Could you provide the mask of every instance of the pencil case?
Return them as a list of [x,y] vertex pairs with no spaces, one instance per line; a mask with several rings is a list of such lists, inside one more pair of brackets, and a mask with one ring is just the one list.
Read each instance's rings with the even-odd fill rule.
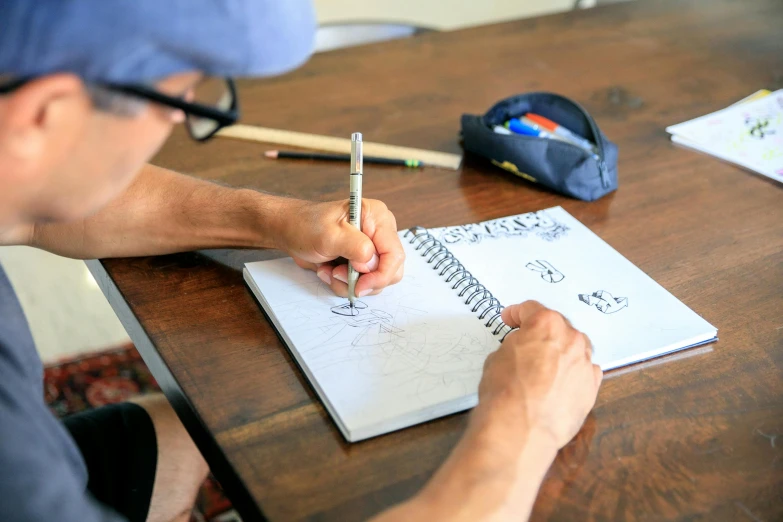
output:
[[[558,94],[542,92],[517,95],[498,102],[483,116],[464,114],[461,119],[461,131],[464,150],[489,159],[492,163],[529,181],[536,182],[562,194],[585,201],[593,201],[617,189],[618,183],[617,163],[618,147],[606,138],[590,114],[576,102]],[[534,113],[549,119],[593,143],[595,147],[591,152],[575,144],[554,139],[516,134],[502,134],[495,132],[494,126],[503,126],[506,121],[523,116],[527,113]]]

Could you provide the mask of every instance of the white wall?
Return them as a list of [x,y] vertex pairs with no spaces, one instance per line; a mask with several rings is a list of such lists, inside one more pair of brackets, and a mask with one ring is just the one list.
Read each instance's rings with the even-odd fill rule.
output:
[[567,10],[573,8],[574,0],[362,0],[314,0],[320,24],[355,22],[390,22],[411,24],[441,30],[448,30],[509,20],[530,17]]

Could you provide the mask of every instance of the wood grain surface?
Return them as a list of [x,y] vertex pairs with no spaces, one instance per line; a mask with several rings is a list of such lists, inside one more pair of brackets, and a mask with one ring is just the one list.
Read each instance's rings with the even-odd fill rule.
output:
[[[248,140],[267,144],[273,144],[299,147],[314,151],[325,151],[334,153],[351,154],[351,138],[327,136],[276,129],[272,129],[242,124],[236,124],[222,129],[217,133],[216,137]],[[400,160],[416,160],[427,166],[445,168],[457,170],[461,163],[462,155],[458,154],[435,151],[370,142],[364,142],[365,155]]]
[[[542,90],[558,92],[581,102],[619,148],[620,190],[592,204],[564,198],[468,155],[459,171],[368,166],[364,179],[364,196],[384,200],[396,215],[400,227],[462,224],[560,205],[719,329],[720,342],[682,357],[609,374],[583,431],[559,455],[543,485],[531,519],[558,521],[589,520],[783,520],[783,186],[669,142],[664,127],[722,108],[761,88],[783,88],[783,3],[779,0],[644,1],[319,54],[298,71],[277,79],[239,82],[245,123],[343,137],[358,131],[371,141],[459,153],[458,128],[461,113],[482,113],[498,100],[517,93]],[[468,417],[463,413],[357,444],[346,444],[242,282],[241,263],[280,256],[280,252],[220,250],[149,258],[104,260],[89,263],[113,306],[245,520],[362,520],[411,495],[421,487],[459,439]],[[341,199],[347,196],[347,166],[338,164],[263,159],[263,145],[230,140],[195,145],[179,129],[155,160],[157,164],[223,183],[318,200]]]

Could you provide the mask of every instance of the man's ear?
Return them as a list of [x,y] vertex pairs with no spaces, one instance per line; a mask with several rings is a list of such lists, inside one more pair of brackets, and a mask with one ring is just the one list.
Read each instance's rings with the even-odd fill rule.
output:
[[9,153],[18,160],[26,161],[40,159],[45,152],[54,153],[65,152],[71,142],[76,140],[83,130],[92,111],[92,103],[84,84],[78,76],[66,73],[58,73],[31,80],[10,93],[4,96],[0,121],[0,138],[2,139],[4,152]]

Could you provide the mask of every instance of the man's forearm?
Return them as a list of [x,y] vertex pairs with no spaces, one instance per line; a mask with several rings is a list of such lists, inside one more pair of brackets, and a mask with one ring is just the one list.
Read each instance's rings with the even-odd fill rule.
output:
[[[527,520],[544,477],[558,451],[544,436],[512,424],[521,421],[511,418],[497,419],[503,412],[474,411],[468,431],[447,460],[417,496],[379,516],[374,522],[411,521],[478,521]],[[481,418],[486,414],[496,417],[489,422]]]
[[31,235],[32,245],[64,256],[78,258],[95,258],[154,255],[205,248],[240,247],[273,247],[275,242],[273,224],[281,198],[248,190],[225,187],[154,166],[148,165],[142,171],[132,185],[116,200],[96,214],[82,221],[67,223],[36,224]]

